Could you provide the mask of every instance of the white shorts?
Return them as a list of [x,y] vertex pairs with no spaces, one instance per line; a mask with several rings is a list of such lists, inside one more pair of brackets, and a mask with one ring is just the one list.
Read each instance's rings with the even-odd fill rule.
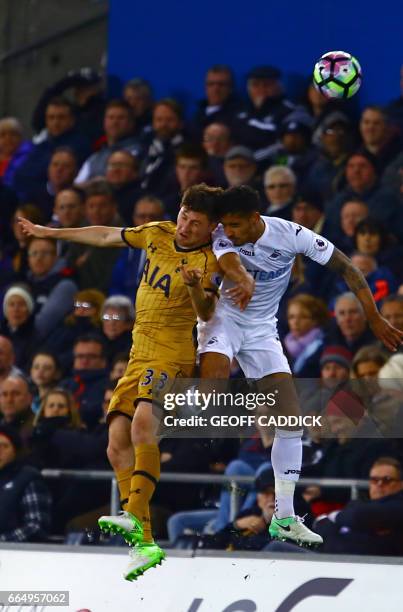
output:
[[253,322],[245,326],[233,320],[224,312],[216,313],[209,322],[198,322],[198,354],[212,352],[226,355],[230,361],[235,357],[243,371],[246,378],[259,379],[270,374],[282,372],[291,373],[290,367],[284,353],[280,340],[269,331],[263,323]]

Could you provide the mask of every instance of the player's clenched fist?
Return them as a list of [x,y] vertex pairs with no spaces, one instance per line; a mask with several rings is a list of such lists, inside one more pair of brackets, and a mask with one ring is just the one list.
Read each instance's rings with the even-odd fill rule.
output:
[[188,268],[182,265],[180,269],[181,271],[182,277],[185,285],[192,287],[194,287],[199,284],[202,278],[202,271],[197,268],[191,269],[193,268]]

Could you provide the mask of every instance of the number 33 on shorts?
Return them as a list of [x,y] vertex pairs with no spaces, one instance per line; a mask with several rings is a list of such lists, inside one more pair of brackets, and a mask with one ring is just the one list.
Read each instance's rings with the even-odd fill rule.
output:
[[156,383],[156,389],[161,390],[165,385],[169,377],[167,373],[163,371],[157,371],[151,368],[147,368],[144,373],[138,386],[152,386]]

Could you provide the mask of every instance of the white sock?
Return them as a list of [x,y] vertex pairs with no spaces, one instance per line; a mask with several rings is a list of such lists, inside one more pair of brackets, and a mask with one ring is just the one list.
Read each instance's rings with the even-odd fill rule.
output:
[[293,501],[296,482],[298,481],[300,475],[302,462],[302,430],[291,431],[287,430],[276,429],[275,434],[275,438],[272,447],[271,458],[275,479],[275,514],[277,518],[284,518],[296,515],[295,514]]

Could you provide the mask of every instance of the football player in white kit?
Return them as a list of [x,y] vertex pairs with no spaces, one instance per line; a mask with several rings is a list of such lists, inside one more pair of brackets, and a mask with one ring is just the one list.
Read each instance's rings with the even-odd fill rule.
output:
[[[369,288],[362,274],[343,253],[323,237],[297,224],[277,218],[261,216],[259,194],[248,186],[229,188],[221,198],[219,215],[221,224],[213,235],[213,250],[224,272],[227,253],[238,253],[242,264],[255,281],[255,292],[246,308],[241,310],[233,304],[238,291],[224,279],[214,317],[206,323],[199,323],[198,338],[202,379],[228,378],[232,358],[236,357],[246,377],[259,380],[259,391],[266,385],[278,384],[281,415],[300,415],[299,407],[289,365],[277,334],[276,315],[280,300],[288,285],[295,256],[300,253],[340,273],[361,302],[372,331],[389,349],[395,351],[403,340],[403,333],[393,327],[379,314]],[[308,545],[321,544],[322,538],[307,528],[302,519],[295,515],[293,503],[295,485],[301,472],[302,454],[302,430],[294,427],[277,427],[271,455],[275,479],[275,511],[269,529],[270,536]],[[235,263],[231,257],[231,267]]]

